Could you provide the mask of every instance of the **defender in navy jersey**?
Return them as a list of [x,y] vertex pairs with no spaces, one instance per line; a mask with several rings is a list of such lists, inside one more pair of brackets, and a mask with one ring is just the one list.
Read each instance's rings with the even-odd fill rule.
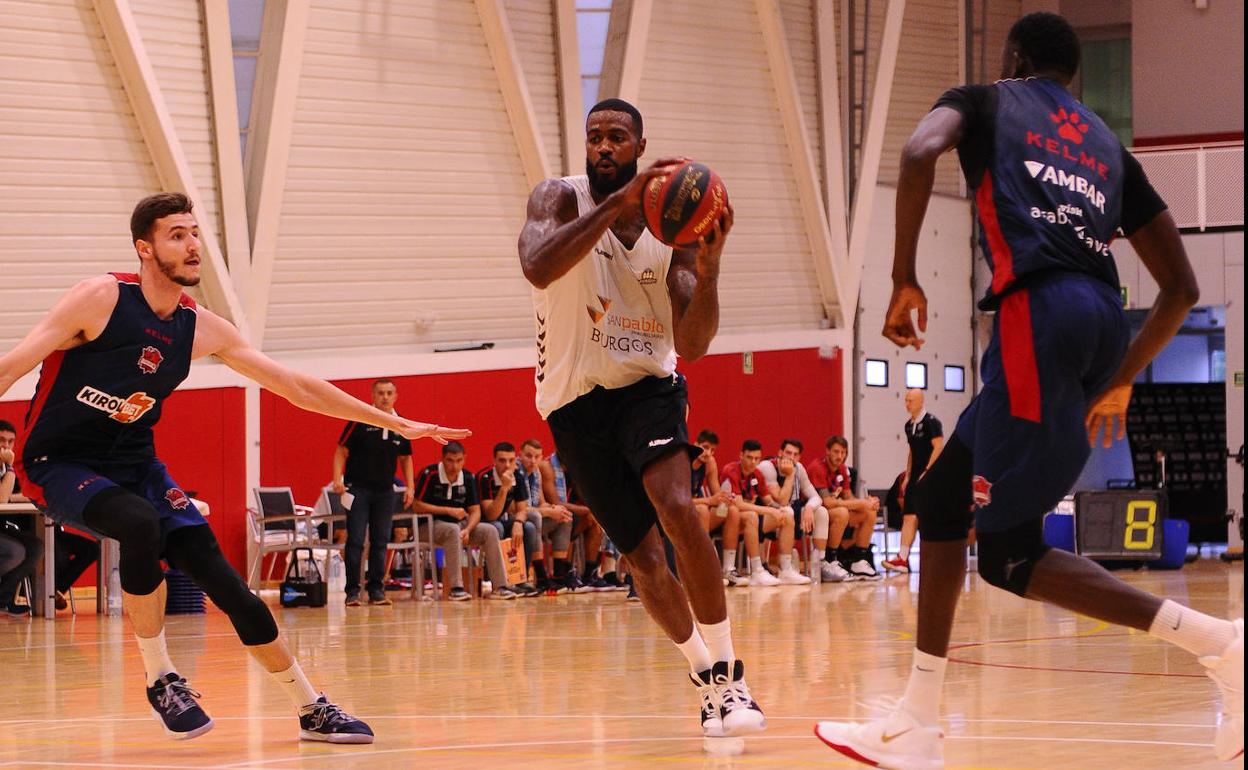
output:
[[[892,715],[866,723],[819,722],[815,734],[843,754],[878,767],[936,769],[944,766],[939,704],[951,628],[965,570],[968,507],[974,507],[979,573],[990,584],[1098,619],[1142,630],[1196,654],[1221,691],[1223,704],[1215,741],[1215,754],[1227,761],[1243,753],[1243,622],[1211,617],[1128,586],[1092,561],[1043,545],[1042,520],[1075,482],[1096,440],[1122,439],[1133,379],[1175,334],[1199,293],[1175,223],[1136,162],[1097,115],[1074,98],[1067,88],[1078,68],[1080,49],[1076,33],[1060,15],[1037,13],[1022,17],[1011,30],[1004,49],[1003,80],[988,86],[963,86],[943,95],[906,144],[898,187],[893,293],[883,333],[898,346],[922,346],[927,302],[914,274],[917,243],[939,156],[956,147],[979,213],[982,246],[994,276],[980,307],[997,311],[992,341],[981,363],[983,388],[960,417],[952,436],[929,470],[909,488],[924,541],[914,664],[904,697]],[[1121,231],[1160,286],[1157,300],[1137,338],[1130,341],[1109,244]]]
[[469,432],[406,420],[364,404],[324,381],[285,368],[253,348],[229,322],[196,304],[182,289],[200,281],[200,240],[189,198],[179,193],[161,193],[139,201],[131,217],[131,234],[140,262],[139,273],[115,273],[85,280],[74,286],[15,348],[0,358],[0,394],[42,361],[39,382],[26,419],[26,439],[16,464],[24,492],[53,518],[118,540],[123,603],[137,637],[147,679],[148,703],[172,739],[192,739],[214,725],[195,700],[200,697],[175,670],[166,651],[163,628],[166,593],[161,558],[190,577],[227,614],[246,648],[286,691],[298,709],[301,739],[341,743],[372,743],[373,735],[367,724],[349,716],[312,687],[280,636],[272,614],[225,559],[210,528],[155,454],[152,431],[164,401],[188,375],[191,359],[211,355],[300,407],[330,415],[381,426],[409,438],[430,437],[443,443]]

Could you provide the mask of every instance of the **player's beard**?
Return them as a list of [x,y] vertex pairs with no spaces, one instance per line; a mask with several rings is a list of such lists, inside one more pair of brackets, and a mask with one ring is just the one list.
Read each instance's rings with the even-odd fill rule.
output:
[[199,285],[201,278],[198,276],[182,276],[177,274],[178,264],[172,261],[167,262],[163,260],[153,245],[153,260],[158,268],[168,279],[177,284],[184,287],[193,287]]
[[595,165],[587,159],[586,164],[586,172],[591,189],[601,195],[609,195],[622,188],[630,182],[637,174],[637,163],[636,159],[626,164],[617,165],[614,177],[605,179],[598,175]]

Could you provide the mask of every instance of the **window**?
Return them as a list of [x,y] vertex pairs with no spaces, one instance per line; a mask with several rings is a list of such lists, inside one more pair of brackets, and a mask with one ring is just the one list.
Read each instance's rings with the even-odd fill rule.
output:
[[888,383],[888,362],[884,360],[872,359],[866,359],[865,364],[865,385],[873,387],[887,387]]
[[1131,146],[1133,137],[1131,51],[1131,41],[1128,36],[1120,39],[1088,40],[1083,42],[1080,70],[1081,86],[1081,100],[1099,115],[1125,146]]
[[961,392],[965,391],[965,370],[963,366],[948,365],[944,365],[944,390],[952,392]]
[[264,0],[229,0],[229,16],[234,55],[234,64],[239,125],[240,145],[245,157],[261,30],[264,6]]
[[927,365],[923,363],[907,362],[905,372],[906,388],[927,389]]
[[599,88],[607,38],[612,0],[577,0],[577,29],[581,70],[583,110],[587,112],[600,98]]

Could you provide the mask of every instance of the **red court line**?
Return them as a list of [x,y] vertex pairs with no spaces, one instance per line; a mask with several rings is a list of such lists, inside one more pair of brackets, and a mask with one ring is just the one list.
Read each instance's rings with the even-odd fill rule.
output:
[[[1159,672],[1147,672],[1112,670],[1050,667],[1018,664],[996,663],[957,658],[950,655],[948,660],[952,662],[983,667],[1075,673],[1105,674],[1185,678],[1204,678],[1204,674],[1190,674]],[[1075,637],[1065,635],[1045,637],[1028,637],[1015,639],[982,641],[951,645],[950,651],[984,646],[1031,642],[1065,640],[1087,637]],[[1096,638],[1129,636],[1125,633],[1097,634]]]

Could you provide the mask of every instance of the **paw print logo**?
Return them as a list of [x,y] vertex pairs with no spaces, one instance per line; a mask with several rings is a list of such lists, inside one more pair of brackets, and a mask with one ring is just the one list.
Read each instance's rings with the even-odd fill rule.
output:
[[1063,108],[1059,108],[1058,112],[1049,116],[1052,122],[1059,125],[1058,133],[1060,137],[1076,145],[1083,143],[1083,134],[1088,133],[1089,125],[1082,121],[1079,114],[1073,111],[1069,113]]

